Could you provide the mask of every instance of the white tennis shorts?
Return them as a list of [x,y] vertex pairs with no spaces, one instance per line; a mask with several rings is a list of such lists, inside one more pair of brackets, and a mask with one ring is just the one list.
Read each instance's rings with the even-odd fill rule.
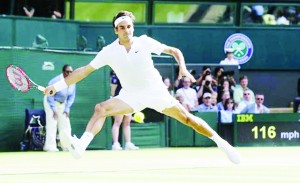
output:
[[140,111],[146,108],[150,108],[155,110],[161,113],[164,109],[172,107],[178,104],[179,102],[172,96],[170,94],[167,89],[163,88],[147,89],[146,91],[145,89],[137,91],[133,91],[128,92],[122,88],[120,92],[116,97],[117,98],[121,100],[127,104],[132,107],[133,111],[136,112]]

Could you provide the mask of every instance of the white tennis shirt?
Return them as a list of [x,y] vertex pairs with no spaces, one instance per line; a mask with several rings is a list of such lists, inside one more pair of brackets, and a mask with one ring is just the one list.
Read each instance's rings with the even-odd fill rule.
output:
[[102,49],[90,63],[93,68],[98,69],[102,67],[107,65],[111,67],[117,75],[121,83],[123,89],[129,91],[135,91],[145,89],[160,87],[165,87],[160,74],[154,66],[152,58],[151,53],[156,53],[154,54],[160,55],[166,46],[163,44],[145,35],[138,37],[133,37],[133,43],[129,52],[127,52],[125,47],[119,44],[119,39],[116,40]]

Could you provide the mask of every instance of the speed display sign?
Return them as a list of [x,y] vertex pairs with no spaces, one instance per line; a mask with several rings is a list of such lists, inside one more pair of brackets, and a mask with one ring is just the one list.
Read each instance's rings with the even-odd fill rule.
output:
[[300,113],[282,113],[280,114],[238,114],[234,116],[234,145],[239,146],[281,146],[296,145],[300,145]]

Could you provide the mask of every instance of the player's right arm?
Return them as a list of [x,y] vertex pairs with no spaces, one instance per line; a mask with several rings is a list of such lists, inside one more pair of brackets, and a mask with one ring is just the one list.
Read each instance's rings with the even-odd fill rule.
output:
[[[89,64],[88,65],[78,68],[75,70],[67,77],[60,83],[59,81],[59,84],[65,84],[63,82],[68,86],[76,83],[80,81],[85,78],[94,71],[97,70]],[[56,89],[57,87],[54,86],[58,83],[51,85],[45,88],[44,94],[48,96],[52,96],[57,92]]]

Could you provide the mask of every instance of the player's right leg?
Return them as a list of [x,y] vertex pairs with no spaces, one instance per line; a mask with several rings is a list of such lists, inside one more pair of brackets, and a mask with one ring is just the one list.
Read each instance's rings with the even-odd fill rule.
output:
[[72,137],[70,136],[66,133],[62,133],[61,140],[61,141],[67,148],[72,154],[74,158],[81,158],[84,152],[96,134],[99,133],[102,128],[104,123],[107,116],[121,115],[122,114],[132,113],[133,111],[132,107],[131,107],[126,103],[120,99],[116,98],[112,98],[100,103],[95,106],[94,114],[92,116],[87,125],[86,130],[80,139],[75,138],[77,137]]

